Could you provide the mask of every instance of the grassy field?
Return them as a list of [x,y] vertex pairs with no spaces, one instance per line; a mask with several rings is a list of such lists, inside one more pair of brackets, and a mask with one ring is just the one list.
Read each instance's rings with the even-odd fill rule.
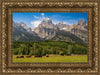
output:
[[34,62],[32,63],[37,62],[87,62],[87,55],[80,55],[66,56],[54,55],[50,55],[49,57],[42,56],[44,57],[35,57],[35,59],[33,55],[31,58],[26,58],[26,55],[25,57],[24,55],[25,58],[16,58],[16,55],[13,55],[13,62]]

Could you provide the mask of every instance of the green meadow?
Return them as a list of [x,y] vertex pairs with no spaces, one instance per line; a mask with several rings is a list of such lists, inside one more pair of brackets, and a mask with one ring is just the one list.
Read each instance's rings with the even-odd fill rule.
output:
[[59,55],[57,56],[58,55],[46,57],[45,56],[41,57],[36,57],[32,56],[31,58],[26,58],[24,55],[24,58],[16,58],[16,55],[13,55],[13,62],[31,62],[29,63],[33,62],[31,63],[40,62],[73,62],[71,63],[80,62],[87,62],[87,55],[80,55],[66,56],[61,56]]
[[[13,62],[87,62],[87,46],[83,44],[74,43],[70,42],[60,41],[48,41],[32,42],[20,42],[17,41],[13,42]],[[23,57],[20,57],[21,56]],[[27,57],[28,56],[30,57]]]

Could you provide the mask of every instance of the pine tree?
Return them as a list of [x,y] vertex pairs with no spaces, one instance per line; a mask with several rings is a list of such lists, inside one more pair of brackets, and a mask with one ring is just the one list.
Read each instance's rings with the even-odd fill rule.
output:
[[34,55],[36,55],[36,53],[35,42],[34,43]]

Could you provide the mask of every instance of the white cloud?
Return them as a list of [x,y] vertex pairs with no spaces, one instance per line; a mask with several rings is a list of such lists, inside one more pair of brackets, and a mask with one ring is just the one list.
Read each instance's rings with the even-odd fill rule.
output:
[[79,23],[78,22],[78,20],[68,20],[68,23],[73,24]]
[[43,16],[44,16],[44,13],[40,14]]
[[38,25],[42,22],[38,20],[36,21],[32,21],[31,23],[33,26],[33,28],[38,27]]
[[72,25],[74,23],[66,22],[62,22],[65,24]]
[[45,17],[44,15],[46,14],[42,13],[41,12],[41,16],[35,16],[34,14],[34,18],[37,20],[31,21],[31,24],[33,28],[38,27],[38,26]]
[[51,21],[55,24],[55,25],[59,23],[60,21],[54,19],[54,20]]
[[64,21],[61,21],[53,20],[53,22],[55,25],[61,22],[63,22],[63,24],[73,25],[72,24],[72,23]]
[[42,17],[34,16],[34,18],[39,19]]

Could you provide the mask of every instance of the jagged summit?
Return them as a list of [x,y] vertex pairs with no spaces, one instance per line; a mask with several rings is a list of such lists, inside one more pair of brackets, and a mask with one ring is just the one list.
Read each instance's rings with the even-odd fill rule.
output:
[[52,21],[48,16],[46,19],[45,17],[41,23],[47,23],[51,24],[52,22]]
[[86,25],[86,21],[83,19],[79,21],[78,24],[79,25]]
[[48,17],[46,18],[44,18],[42,22],[41,20],[41,22],[37,28],[39,27],[40,28],[44,28],[42,27],[49,28],[55,28],[55,26],[52,22],[52,20]]
[[[72,39],[72,37],[69,37],[67,36],[63,38],[62,37],[63,33],[64,35],[67,34],[73,35],[77,36],[77,37],[85,42],[87,42],[87,24],[85,20],[81,20],[77,23],[72,25],[68,25],[63,22],[62,21],[57,24],[54,24],[50,18],[49,17],[45,18],[44,18],[38,26],[39,27],[37,27],[33,29],[29,28],[26,24],[22,22],[23,23],[19,23],[13,22],[13,28],[14,26],[13,31],[16,32],[16,30],[22,32],[23,32],[23,35],[25,32],[25,36],[27,32],[28,33],[40,38],[40,40],[43,39],[47,39],[45,40],[49,39],[53,39],[55,36],[55,40],[59,40],[57,39],[62,40],[60,39],[64,40],[64,38],[67,38]],[[20,32],[19,34],[15,35],[17,36],[20,35],[21,36]],[[61,33],[58,37],[58,33],[61,32]]]
[[13,30],[17,29],[18,30],[25,32],[33,33],[31,28],[29,27],[23,22],[18,23],[13,21]]

